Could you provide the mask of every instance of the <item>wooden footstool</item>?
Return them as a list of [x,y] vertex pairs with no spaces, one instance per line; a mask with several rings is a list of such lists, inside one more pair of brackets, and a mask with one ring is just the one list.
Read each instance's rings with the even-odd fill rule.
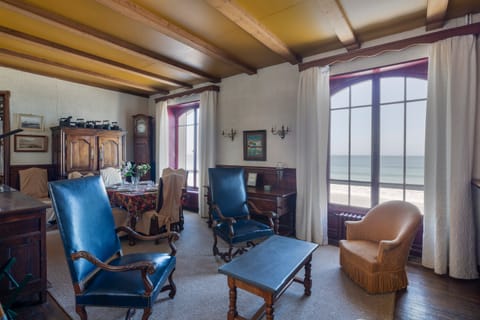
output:
[[[236,305],[237,295],[237,287],[263,298],[265,303],[255,314],[251,319],[258,319],[265,314],[267,320],[274,320],[274,311],[273,304],[290,285],[294,281],[304,284],[304,294],[310,297],[312,284],[311,277],[311,264],[312,254],[318,246],[317,244],[286,237],[274,235],[242,255],[236,258],[232,261],[220,267],[217,271],[228,276],[229,296],[229,305],[228,320],[241,319],[245,319],[238,314]],[[303,280],[295,278],[296,274],[305,266],[305,275]]]

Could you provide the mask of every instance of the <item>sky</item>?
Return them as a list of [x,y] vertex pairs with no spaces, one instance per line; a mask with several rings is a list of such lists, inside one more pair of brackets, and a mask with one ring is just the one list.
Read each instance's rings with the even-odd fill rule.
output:
[[[381,155],[403,155],[404,126],[406,126],[406,150],[407,156],[423,156],[424,152],[427,86],[427,80],[409,78],[405,81],[403,77],[382,78],[380,85],[380,149]],[[371,153],[371,124],[372,84],[371,79],[351,86],[351,106],[356,108],[351,108],[351,155],[367,155]],[[331,155],[348,155],[349,119],[349,109],[341,109],[349,105],[349,91],[347,87],[331,97]]]

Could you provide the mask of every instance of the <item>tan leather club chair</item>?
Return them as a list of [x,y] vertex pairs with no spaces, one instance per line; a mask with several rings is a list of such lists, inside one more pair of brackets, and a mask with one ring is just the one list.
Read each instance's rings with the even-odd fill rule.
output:
[[[185,187],[187,172],[183,169],[176,169],[167,168],[162,171],[162,176],[159,182],[157,205],[155,210],[150,210],[143,213],[137,222],[136,227],[136,231],[149,235],[161,232],[163,227],[169,232],[180,221],[180,214],[183,191],[184,185]],[[152,223],[156,224],[152,229]]]
[[408,280],[405,268],[411,246],[422,220],[422,216],[418,208],[410,203],[402,201],[389,201],[378,205],[370,210],[361,221],[346,221],[346,240],[340,240],[340,264],[344,272],[355,282],[371,294],[392,292],[406,288],[408,284]]

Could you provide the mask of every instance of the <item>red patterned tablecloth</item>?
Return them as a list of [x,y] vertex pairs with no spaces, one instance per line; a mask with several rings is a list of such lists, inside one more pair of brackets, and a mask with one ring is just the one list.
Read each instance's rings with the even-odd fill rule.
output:
[[112,206],[117,206],[125,208],[129,213],[132,217],[136,217],[143,212],[150,210],[155,209],[156,205],[157,197],[157,191],[150,189],[127,191],[107,188],[107,192]]

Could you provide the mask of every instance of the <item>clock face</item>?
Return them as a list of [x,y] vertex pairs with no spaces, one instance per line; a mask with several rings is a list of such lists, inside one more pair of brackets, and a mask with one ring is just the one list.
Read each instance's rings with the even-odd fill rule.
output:
[[144,120],[138,120],[137,122],[136,129],[137,133],[142,134],[144,134],[146,131],[146,124]]

